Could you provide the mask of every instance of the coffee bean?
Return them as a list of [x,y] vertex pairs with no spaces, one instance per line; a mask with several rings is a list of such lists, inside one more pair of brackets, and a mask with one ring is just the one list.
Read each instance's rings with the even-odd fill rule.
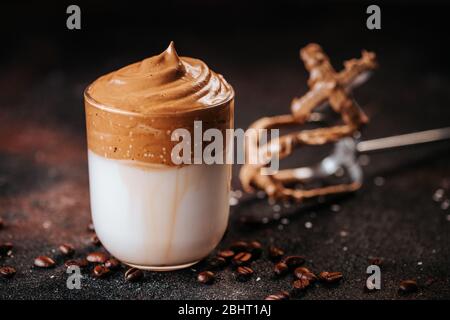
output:
[[4,243],[0,243],[0,256],[9,255],[13,248],[13,244],[10,242],[6,242]]
[[369,260],[369,264],[371,265],[375,265],[381,267],[383,264],[383,259],[381,258],[375,257],[370,259]]
[[16,272],[15,268],[8,266],[4,266],[0,268],[0,275],[5,278],[9,278],[13,277],[16,273]]
[[339,281],[343,278],[343,276],[341,272],[329,272],[325,271],[320,273],[318,278],[322,281],[328,283],[335,283]]
[[299,291],[304,290],[310,285],[310,281],[304,278],[302,278],[294,281],[293,284],[294,289]]
[[269,252],[269,258],[273,261],[277,261],[281,259],[281,258],[285,253],[281,248],[274,246],[270,246],[269,249],[268,254]]
[[96,265],[93,270],[93,276],[97,278],[103,278],[109,275],[110,273],[110,269],[104,266],[100,265]]
[[131,282],[136,282],[140,280],[144,277],[144,273],[140,270],[136,268],[131,268],[127,270],[125,274],[125,280]]
[[111,270],[116,270],[120,268],[121,266],[121,262],[118,260],[114,258],[109,258],[109,259],[105,261],[104,266],[110,269]]
[[229,249],[237,253],[243,252],[248,250],[249,246],[249,244],[245,241],[236,241],[230,245]]
[[91,220],[87,227],[87,230],[91,232],[95,232],[95,228],[93,223]]
[[223,258],[227,260],[231,259],[235,254],[235,252],[231,250],[222,250],[217,253],[218,256]]
[[87,255],[86,258],[87,261],[93,263],[105,263],[108,258],[107,254],[106,254],[102,252],[92,252]]
[[212,258],[208,261],[208,268],[213,269],[220,269],[224,268],[227,264],[228,263],[226,259],[225,259],[221,257],[217,256]]
[[252,258],[252,254],[247,252],[240,252],[233,257],[232,261],[233,265],[237,266],[244,265],[250,263]]
[[262,252],[262,244],[259,242],[257,241],[253,241],[249,243],[249,251],[252,255],[253,259],[258,259],[260,256]]
[[304,264],[305,260],[306,259],[302,256],[294,255],[290,256],[288,256],[284,257],[281,261],[285,263],[291,270],[294,269],[299,266]]
[[209,271],[202,271],[204,272],[200,272],[197,277],[198,282],[202,283],[203,284],[210,284],[214,282],[215,276],[213,272]]
[[277,265],[276,263],[273,270],[276,276],[282,276],[288,273],[289,268],[286,264],[282,262],[278,262]]
[[294,272],[294,275],[299,279],[305,279],[309,281],[311,283],[317,280],[317,276],[308,269],[305,267],[297,267]]
[[63,244],[59,246],[59,249],[60,251],[63,255],[68,257],[73,256],[73,255],[75,252],[75,250],[73,246],[69,244]]
[[281,291],[281,292],[267,296],[265,299],[266,300],[288,300],[290,296],[290,294],[286,291]]
[[399,293],[403,294],[407,294],[415,292],[418,290],[418,286],[416,281],[414,280],[404,280],[400,282],[399,289]]
[[41,268],[51,268],[55,266],[55,261],[49,257],[47,256],[37,256],[39,257],[35,258],[34,263],[35,266]]
[[67,268],[71,266],[78,266],[79,268],[78,261],[76,260],[70,259],[72,260],[68,260],[64,262],[64,266]]
[[239,266],[236,271],[237,279],[239,281],[244,282],[242,281],[247,281],[254,273],[253,269],[252,269],[249,267],[243,266]]
[[101,242],[96,234],[95,234],[91,236],[90,239],[91,244],[95,246],[101,246]]
[[76,266],[82,269],[87,267],[88,265],[88,261],[85,259],[81,259],[77,260],[67,260],[64,264],[66,268],[70,267],[71,266]]
[[252,241],[249,243],[249,247],[252,249],[262,249],[262,244],[258,241]]

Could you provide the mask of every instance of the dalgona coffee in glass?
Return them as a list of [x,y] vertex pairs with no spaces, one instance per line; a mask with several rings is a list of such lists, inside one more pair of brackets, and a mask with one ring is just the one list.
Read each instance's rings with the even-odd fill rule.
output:
[[[171,151],[178,142],[170,138],[174,130],[182,128],[194,133],[194,121],[202,121],[203,129],[214,128],[223,131],[233,128],[234,91],[221,75],[214,72],[201,60],[178,56],[173,43],[161,54],[127,66],[98,78],[84,92],[87,130],[90,197],[93,222],[98,236],[105,248],[113,255],[128,265],[147,270],[174,270],[190,266],[209,254],[221,240],[228,223],[231,164],[175,164],[171,156]],[[222,151],[230,147],[225,144]]]

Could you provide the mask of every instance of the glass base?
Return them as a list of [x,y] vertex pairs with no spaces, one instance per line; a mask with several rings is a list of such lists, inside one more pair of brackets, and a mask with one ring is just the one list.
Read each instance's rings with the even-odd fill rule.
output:
[[129,266],[132,267],[143,270],[152,271],[162,271],[160,272],[168,271],[172,271],[187,268],[199,262],[201,260],[196,260],[196,261],[180,265],[170,266],[143,266],[129,263],[125,262],[124,263]]

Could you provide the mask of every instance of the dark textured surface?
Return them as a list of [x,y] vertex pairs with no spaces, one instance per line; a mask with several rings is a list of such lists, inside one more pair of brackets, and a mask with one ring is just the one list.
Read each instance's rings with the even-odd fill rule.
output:
[[[210,286],[198,284],[193,269],[167,273],[147,273],[141,283],[125,283],[123,270],[106,279],[94,279],[86,272],[80,290],[67,290],[63,260],[56,250],[59,244],[67,242],[75,246],[79,257],[97,249],[89,244],[88,223],[90,219],[82,91],[89,82],[105,72],[161,51],[170,39],[174,39],[181,54],[200,57],[226,77],[236,90],[236,127],[245,127],[262,115],[288,112],[291,97],[305,93],[307,75],[298,57],[298,49],[311,41],[321,43],[337,68],[344,59],[356,56],[361,48],[377,51],[381,67],[370,81],[354,94],[372,120],[364,132],[364,139],[450,125],[450,76],[447,49],[440,44],[439,37],[446,33],[435,14],[443,8],[415,8],[410,16],[406,13],[400,17],[386,10],[382,32],[369,32],[364,27],[363,6],[353,10],[330,8],[326,10],[309,6],[299,9],[299,18],[293,23],[291,14],[284,19],[282,13],[269,28],[264,22],[272,10],[255,10],[259,18],[245,22],[252,10],[247,7],[232,27],[201,32],[196,24],[186,28],[180,25],[167,30],[158,24],[147,26],[143,23],[118,21],[116,29],[93,23],[96,11],[85,11],[87,26],[76,35],[52,25],[65,22],[51,14],[40,29],[14,25],[18,34],[4,34],[6,52],[2,52],[0,80],[0,215],[6,226],[0,233],[0,242],[9,241],[14,243],[13,257],[0,258],[0,265],[13,265],[18,271],[13,279],[0,279],[0,299],[260,299],[271,293],[290,288],[291,277],[272,279],[270,262],[263,258],[253,264],[256,275],[246,283],[238,283],[230,270],[219,272],[217,282]],[[312,271],[342,271],[345,279],[337,286],[329,289],[317,284],[302,299],[450,299],[450,209],[444,210],[431,198],[436,189],[450,186],[450,151],[448,142],[373,155],[365,169],[365,186],[355,194],[305,210],[281,209],[296,213],[285,220],[257,226],[242,225],[241,217],[255,214],[273,216],[274,207],[261,200],[247,201],[232,207],[229,230],[221,244],[221,248],[238,239],[259,239],[266,246],[274,242],[289,252],[305,255]],[[383,257],[385,261],[382,271],[382,290],[372,293],[363,292],[369,256]],[[405,297],[397,294],[399,281],[410,278],[417,279],[420,286],[419,292]],[[57,268],[50,270],[38,270],[31,266],[35,256],[45,254],[56,258]],[[419,13],[427,15],[430,23],[422,26],[413,25]],[[238,167],[234,167],[233,189],[239,189]],[[301,161],[307,161],[313,149],[298,153]],[[385,185],[377,186],[374,182],[375,177],[384,177]],[[337,213],[329,208],[337,202],[340,209]],[[312,229],[305,228],[305,222],[312,222]]]

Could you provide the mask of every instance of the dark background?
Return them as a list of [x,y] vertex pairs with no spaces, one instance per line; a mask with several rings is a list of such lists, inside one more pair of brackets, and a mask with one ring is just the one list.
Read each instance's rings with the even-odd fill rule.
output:
[[[443,2],[422,2],[400,1],[378,2],[382,11],[382,30],[367,30],[366,24],[368,2],[308,1],[264,3],[260,1],[170,1],[151,3],[140,1],[76,1],[82,12],[82,30],[66,30],[66,12],[69,1],[2,4],[0,12],[0,216],[7,226],[0,232],[0,241],[11,241],[15,244],[14,257],[0,258],[0,265],[14,265],[19,273],[11,280],[0,279],[0,298],[107,298],[142,299],[209,298],[258,299],[278,290],[289,288],[290,277],[277,281],[271,278],[270,263],[263,260],[254,265],[257,275],[247,284],[236,283],[230,270],[220,273],[217,283],[209,288],[195,283],[195,272],[190,269],[171,273],[147,273],[143,284],[125,284],[121,272],[106,280],[84,279],[83,290],[74,292],[66,289],[64,267],[55,249],[60,243],[69,242],[77,247],[79,257],[93,249],[88,240],[89,204],[82,92],[87,85],[102,74],[160,52],[166,48],[170,40],[174,40],[179,54],[201,58],[214,70],[224,75],[236,90],[236,113],[235,126],[244,128],[261,116],[288,113],[291,98],[306,93],[307,75],[297,51],[310,42],[318,42],[330,56],[335,67],[340,69],[344,60],[359,56],[361,48],[376,51],[380,66],[368,83],[354,92],[357,99],[372,121],[364,131],[365,139],[450,125],[450,51],[447,45],[449,30],[447,18],[450,7]],[[291,253],[299,253],[308,256],[308,265],[315,271],[343,271],[345,280],[336,288],[315,287],[305,295],[305,299],[449,299],[450,227],[449,210],[443,210],[431,199],[435,190],[444,187],[448,198],[450,181],[450,155],[448,142],[374,155],[365,170],[365,187],[355,195],[333,200],[311,209],[298,210],[285,226],[278,221],[261,226],[242,225],[240,217],[254,213],[271,215],[273,209],[264,201],[232,207],[229,231],[220,247],[238,239],[257,239],[266,244],[277,243]],[[382,275],[382,290],[370,294],[363,291],[369,256],[379,256],[385,259]],[[397,295],[398,281],[409,278],[417,279],[421,288],[418,293],[405,297]],[[58,266],[55,270],[37,270],[32,267],[34,256],[47,254],[57,258]],[[374,178],[382,176],[386,181],[382,187],[374,185]],[[239,189],[236,166],[234,173],[233,188]],[[329,206],[337,200],[340,212],[333,212]],[[312,222],[313,228],[305,229],[305,222]],[[302,153],[304,162],[312,156]]]

